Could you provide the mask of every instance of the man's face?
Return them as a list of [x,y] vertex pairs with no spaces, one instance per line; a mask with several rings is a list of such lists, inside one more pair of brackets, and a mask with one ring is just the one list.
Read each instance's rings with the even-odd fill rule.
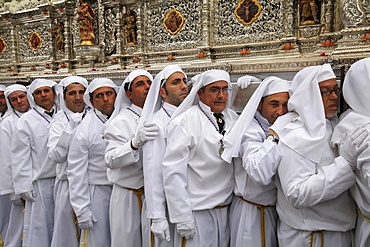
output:
[[8,98],[10,103],[14,109],[15,110],[22,113],[27,112],[30,106],[29,103],[27,96],[27,94],[23,91],[18,90],[13,92],[8,96]]
[[54,104],[55,94],[52,88],[48,86],[44,86],[37,89],[33,92],[33,96],[36,104],[41,107],[48,111],[50,111]]
[[164,87],[161,88],[159,93],[163,100],[164,101],[175,106],[179,106],[186,97],[188,94],[188,87],[186,79],[183,73],[179,72],[175,72],[170,76],[168,78],[164,86]]
[[289,96],[288,92],[281,92],[283,93],[278,93],[267,96],[263,98],[259,104],[258,109],[259,113],[266,119],[267,119],[270,124],[273,124],[278,117],[285,114],[287,111],[287,104],[289,97]]
[[102,113],[110,117],[114,109],[114,105],[116,97],[116,93],[113,88],[109,87],[100,87],[93,92],[92,97],[90,100],[93,106]]
[[133,104],[141,108],[143,108],[144,104],[152,82],[147,76],[144,76],[140,75],[142,76],[137,76],[133,81],[131,85],[131,91],[126,91],[126,94]]
[[216,81],[204,87],[198,91],[198,95],[201,101],[202,102],[211,108],[211,111],[215,113],[220,113],[226,108],[228,99],[228,93],[230,89],[228,87],[228,82],[224,81]]
[[6,99],[5,98],[4,91],[0,91],[0,113],[4,113],[7,109]]
[[66,107],[73,112],[81,112],[85,109],[85,104],[83,98],[85,90],[84,86],[81,84],[77,83],[73,83],[73,84],[68,85],[64,91],[64,99]]
[[[335,92],[332,90],[339,90],[338,87],[337,83],[335,78],[327,80],[326,80],[319,83],[319,85],[320,91],[322,95],[322,99],[326,118],[330,118],[336,116],[338,107],[338,99],[339,95]],[[327,94],[329,95],[324,95]]]

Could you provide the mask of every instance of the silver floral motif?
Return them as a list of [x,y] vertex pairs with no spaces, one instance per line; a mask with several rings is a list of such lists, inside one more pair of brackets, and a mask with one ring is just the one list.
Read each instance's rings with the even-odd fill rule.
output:
[[[148,51],[163,51],[168,50],[169,46],[172,50],[188,48],[186,49],[197,48],[203,36],[202,29],[202,1],[198,0],[193,1],[177,1],[176,5],[170,1],[155,1],[148,3],[145,19],[148,21],[145,22],[146,30],[146,43]],[[168,12],[175,7],[184,16],[185,22],[181,30],[176,35],[172,35],[167,32],[163,24],[164,14]]]
[[358,0],[341,0],[339,1],[340,5],[340,12],[341,18],[346,28],[356,27],[358,25],[362,22],[364,15],[363,10],[360,8]]
[[[50,26],[46,23],[42,21],[36,22],[27,23],[21,26],[20,25],[18,36],[19,43],[18,44],[18,48],[19,62],[28,62],[32,61],[33,62],[49,60],[52,56],[52,48],[51,50],[52,42],[52,37],[49,31]],[[40,48],[37,50],[33,50],[30,46],[28,41],[30,36],[33,31],[39,33],[42,40]]]

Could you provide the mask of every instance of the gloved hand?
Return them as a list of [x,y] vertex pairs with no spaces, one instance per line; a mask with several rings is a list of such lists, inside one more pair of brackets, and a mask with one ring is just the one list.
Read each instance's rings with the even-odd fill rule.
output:
[[193,237],[195,233],[195,229],[194,220],[192,219],[184,222],[178,223],[177,222],[176,229],[177,227],[177,232],[183,237],[188,240],[189,239],[193,238]]
[[274,136],[279,137],[278,135],[285,126],[291,122],[292,118],[293,117],[289,114],[284,114],[286,115],[279,116],[275,121],[269,128],[269,134],[273,134]]
[[31,202],[35,202],[36,194],[37,193],[33,190],[31,191],[29,191],[21,194],[21,197],[25,200],[27,200]]
[[96,222],[97,221],[95,217],[90,210],[87,210],[87,211],[83,213],[79,216],[77,216],[78,223],[80,228],[83,229],[88,229],[92,227],[94,222]]
[[159,218],[155,219],[152,219],[151,231],[152,231],[155,236],[162,240],[170,241],[170,235],[169,226],[166,218]]
[[71,128],[74,129],[77,127],[82,120],[82,118],[83,114],[81,113],[77,113],[79,112],[71,114],[71,118],[69,123]]
[[23,201],[20,195],[19,194],[15,194],[14,192],[10,194],[10,199],[13,204],[17,206],[23,207],[24,205]]
[[132,144],[134,148],[138,148],[144,144],[147,141],[155,139],[159,132],[159,127],[154,123],[146,123],[141,126],[136,135],[132,140]]
[[367,138],[369,134],[367,130],[359,127],[356,127],[351,133],[348,137],[347,137],[346,133],[343,133],[341,139],[341,143],[339,147],[339,155],[346,159],[353,170],[355,170],[357,166],[357,159],[360,154],[367,148],[368,148],[369,143],[369,139],[367,139]]
[[240,89],[244,89],[246,88],[253,82],[260,82],[261,80],[253,76],[247,75],[242,77],[241,77],[237,79],[237,83],[238,87],[242,88]]

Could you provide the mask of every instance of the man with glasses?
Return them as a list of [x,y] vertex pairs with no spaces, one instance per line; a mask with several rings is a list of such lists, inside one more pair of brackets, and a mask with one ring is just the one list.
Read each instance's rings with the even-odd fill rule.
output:
[[199,75],[190,93],[180,105],[170,120],[168,127],[167,147],[163,162],[163,172],[164,186],[169,213],[170,221],[176,225],[176,232],[174,238],[175,246],[214,246],[228,246],[230,234],[228,224],[229,206],[232,200],[234,184],[233,179],[233,166],[221,159],[224,146],[223,141],[224,134],[229,131],[237,119],[237,114],[228,107],[229,94],[231,90],[230,76],[225,70],[209,70]]
[[368,134],[364,129],[358,128],[347,138],[343,139],[340,155],[330,145],[333,129],[337,122],[337,112],[339,91],[335,75],[329,63],[321,66],[314,66],[303,69],[296,74],[290,88],[290,98],[288,102],[288,113],[278,118],[272,127],[279,137],[278,147],[282,157],[280,161],[276,177],[277,193],[277,210],[280,221],[278,225],[278,238],[280,246],[322,246],[335,247],[344,247],[353,246],[352,240],[356,217],[356,205],[351,196],[348,189],[355,185],[355,175],[353,171],[357,157],[365,149],[367,145],[364,141]]
[[[339,147],[339,152],[341,155],[343,147],[343,137],[349,135],[355,126],[362,126],[368,130],[370,130],[370,110],[368,91],[370,79],[370,58],[365,58],[353,64],[348,71],[345,77],[343,85],[343,95],[346,102],[350,108],[345,111],[342,115],[340,121],[334,130],[331,142]],[[354,246],[359,247],[365,247],[370,246],[370,195],[369,174],[370,150],[369,146],[357,157],[347,157],[353,162],[356,179],[356,184],[350,190],[352,196],[357,204],[357,211],[358,213],[356,223],[354,239]],[[369,139],[366,139],[367,143],[369,143]]]

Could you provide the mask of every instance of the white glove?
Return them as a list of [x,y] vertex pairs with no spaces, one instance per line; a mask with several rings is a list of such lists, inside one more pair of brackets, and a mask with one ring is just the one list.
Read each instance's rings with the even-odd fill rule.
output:
[[193,238],[193,237],[195,233],[195,229],[194,220],[192,219],[181,223],[177,223],[176,229],[177,227],[177,231],[183,238],[184,236],[186,240]]
[[27,200],[31,202],[35,202],[36,194],[34,190],[30,191],[29,191],[21,194],[21,197],[25,200]]
[[14,192],[10,194],[10,199],[13,204],[17,206],[23,207],[24,205],[24,204],[20,195],[19,194],[15,194]]
[[167,221],[166,218],[158,218],[156,219],[152,219],[152,221],[151,230],[156,237],[162,240],[170,241],[170,235],[169,226]]
[[77,218],[79,226],[82,229],[88,229],[92,227],[95,221],[96,223],[97,219],[93,216],[91,211],[89,210],[83,213],[79,216]]
[[277,135],[278,138],[278,135],[285,126],[291,122],[292,118],[293,117],[289,114],[284,114],[286,115],[279,116],[275,121],[272,126],[269,127],[269,135],[271,130],[273,130],[276,134],[273,135]]
[[155,139],[159,132],[159,127],[154,123],[145,123],[138,131],[136,136],[132,139],[132,144],[134,148],[138,148],[144,144],[147,141]]
[[357,159],[360,154],[368,147],[369,143],[368,139],[367,138],[369,133],[365,129],[358,127],[356,127],[351,133],[349,137],[347,137],[346,133],[342,133],[341,143],[339,147],[339,155],[346,159],[349,164],[353,170],[355,170],[357,166]]
[[73,113],[72,115],[71,113],[71,118],[69,123],[71,128],[74,129],[79,125],[82,120],[82,119],[83,114],[81,113]]
[[261,80],[253,76],[247,75],[242,77],[241,77],[237,79],[237,83],[238,87],[242,88],[240,89],[244,89],[246,88],[253,82],[260,82]]

